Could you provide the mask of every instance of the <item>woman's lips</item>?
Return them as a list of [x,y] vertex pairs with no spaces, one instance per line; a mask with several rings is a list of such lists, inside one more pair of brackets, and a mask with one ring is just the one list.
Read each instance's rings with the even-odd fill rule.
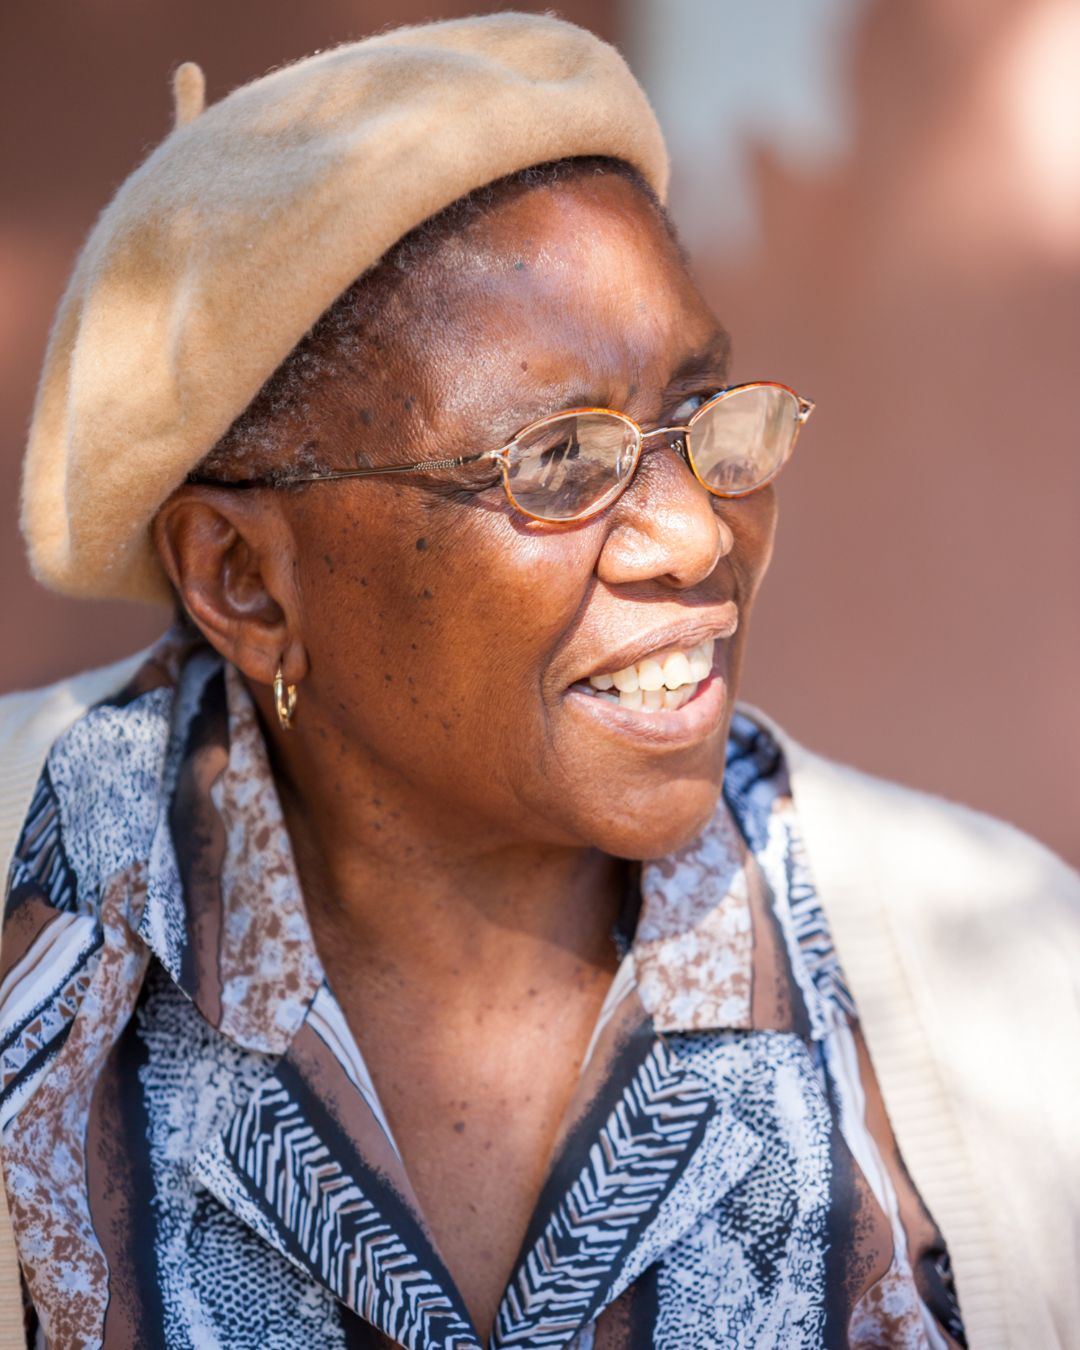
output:
[[699,683],[692,697],[678,709],[646,710],[628,709],[615,700],[593,696],[574,686],[567,691],[567,702],[576,714],[591,718],[594,725],[610,734],[660,748],[673,748],[692,745],[708,738],[721,725],[728,702],[727,684],[722,674],[714,668],[710,675]]
[[627,642],[620,650],[610,652],[578,680],[582,680],[606,673],[611,674],[649,659],[661,660],[680,649],[685,655],[700,645],[708,648],[710,661],[716,643],[730,641],[736,633],[739,622],[739,611],[735,601],[727,601],[706,613],[696,614],[690,622],[684,620],[662,626]]

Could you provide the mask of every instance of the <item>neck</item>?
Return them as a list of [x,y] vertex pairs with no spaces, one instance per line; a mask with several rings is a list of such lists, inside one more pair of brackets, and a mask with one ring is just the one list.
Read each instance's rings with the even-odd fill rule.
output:
[[587,968],[614,968],[612,931],[624,894],[625,864],[593,849],[516,839],[489,824],[449,813],[441,803],[425,800],[411,785],[373,766],[346,775],[337,759],[332,770],[314,762],[311,745],[290,740],[275,747],[275,774],[316,941],[324,952],[330,944],[348,950],[351,972],[377,984],[432,989],[453,981],[455,996],[467,998],[470,988],[487,1000],[514,1002],[539,984],[577,978]]

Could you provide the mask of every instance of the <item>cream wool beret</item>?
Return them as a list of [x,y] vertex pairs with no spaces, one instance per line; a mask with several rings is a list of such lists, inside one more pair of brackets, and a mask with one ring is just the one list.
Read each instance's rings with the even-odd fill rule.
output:
[[44,584],[71,595],[168,601],[169,589],[150,543],[149,526],[159,506],[226,431],[291,349],[343,290],[413,227],[473,189],[529,165],[567,156],[606,155],[628,160],[664,196],[668,164],[661,132],[641,89],[615,49],[578,27],[545,15],[504,13],[400,29],[316,54],[249,83],[203,111],[202,74],[190,64],[176,73],[176,127],[116,192],[82,249],[52,327],[29,432],[22,489],[22,525],[34,573]]

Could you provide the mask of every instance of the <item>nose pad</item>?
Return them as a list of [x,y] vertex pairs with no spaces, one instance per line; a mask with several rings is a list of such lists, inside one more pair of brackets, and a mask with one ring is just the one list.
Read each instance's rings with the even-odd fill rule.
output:
[[687,442],[684,434],[678,433],[669,438],[668,444],[680,457],[688,468],[692,469]]

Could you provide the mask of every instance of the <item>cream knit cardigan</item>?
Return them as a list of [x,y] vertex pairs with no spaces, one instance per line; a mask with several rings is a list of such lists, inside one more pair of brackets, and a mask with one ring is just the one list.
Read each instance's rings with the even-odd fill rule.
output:
[[[948,1242],[972,1350],[1080,1350],[1080,877],[1034,840],[989,817],[830,762],[801,747],[759,711],[750,710],[777,735],[786,753],[810,862],[858,1008],[898,1140],[910,1170]],[[0,859],[4,872],[47,749],[58,734],[96,700],[120,686],[141,657],[42,689],[0,698]],[[0,1197],[0,1350],[22,1346],[17,1267],[5,1208]]]

